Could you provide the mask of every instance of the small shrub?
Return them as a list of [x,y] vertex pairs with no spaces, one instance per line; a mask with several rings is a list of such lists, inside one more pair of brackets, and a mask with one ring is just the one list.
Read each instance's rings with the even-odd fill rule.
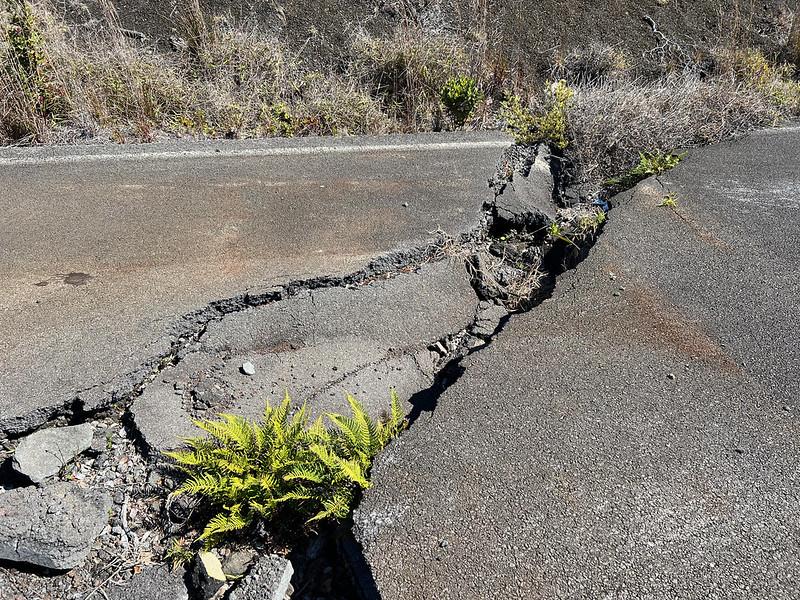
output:
[[574,90],[568,86],[563,79],[555,83],[548,82],[547,87],[545,107],[541,114],[535,114],[529,109],[523,106],[520,97],[516,95],[508,96],[501,107],[500,116],[506,123],[506,131],[514,135],[516,142],[522,144],[529,144],[537,142],[547,142],[562,150],[569,146],[569,111],[573,104]]
[[482,91],[478,89],[474,78],[463,75],[459,77],[449,79],[443,88],[440,95],[442,102],[452,116],[455,124],[458,127],[462,126],[472,114],[478,104],[482,101],[484,96]]
[[308,427],[308,411],[305,406],[290,418],[291,405],[288,393],[280,406],[271,407],[268,401],[261,423],[253,423],[237,416],[222,414],[223,421],[194,421],[209,437],[184,438],[191,449],[168,453],[189,476],[188,480],[174,492],[195,494],[206,497],[217,511],[199,538],[205,540],[205,549],[213,547],[228,533],[245,528],[259,518],[269,519],[282,509],[308,517],[309,521],[347,516],[358,491],[369,486],[368,472],[376,455],[404,427],[404,419],[396,394],[392,392],[391,415],[385,423],[372,421],[363,406],[348,394],[352,417],[327,413],[335,428],[324,428],[321,418]]

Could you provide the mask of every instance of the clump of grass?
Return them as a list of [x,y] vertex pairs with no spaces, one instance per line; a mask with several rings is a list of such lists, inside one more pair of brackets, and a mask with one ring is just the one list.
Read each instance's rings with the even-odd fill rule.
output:
[[605,183],[612,186],[620,186],[626,188],[630,188],[640,181],[648,177],[660,174],[676,166],[684,154],[677,155],[672,152],[664,152],[657,150],[646,154],[639,152],[640,160],[638,164],[623,175],[606,181]]
[[619,82],[607,82],[598,86],[578,86],[575,90],[575,100],[569,111],[570,134],[573,141],[568,151],[575,179],[595,183],[612,178],[615,174],[635,167],[640,159],[640,152],[668,152],[676,148],[688,148],[717,142],[735,134],[763,126],[775,125],[781,118],[796,113],[794,103],[776,104],[773,95],[754,85],[750,85],[728,74],[702,78],[692,74],[680,74],[648,82],[626,80]]
[[467,72],[469,61],[464,44],[457,37],[444,35],[434,36],[428,35],[419,27],[408,25],[398,29],[393,37],[382,39],[374,38],[361,31],[354,36],[352,43],[354,58],[349,67],[352,77],[370,90],[373,96],[379,99],[384,110],[391,118],[400,122],[407,131],[438,129],[442,127],[441,92],[449,80],[458,77]]

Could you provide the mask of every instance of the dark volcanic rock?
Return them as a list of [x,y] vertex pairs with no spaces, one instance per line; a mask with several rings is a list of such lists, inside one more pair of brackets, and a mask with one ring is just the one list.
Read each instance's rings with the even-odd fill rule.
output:
[[158,566],[146,569],[136,575],[123,586],[109,588],[106,593],[109,600],[189,600],[188,592],[184,580],[185,570],[181,568],[172,572],[163,564]]
[[294,572],[291,562],[286,559],[276,555],[266,555],[261,558],[246,576],[229,595],[229,600],[283,600],[289,586],[291,578]]

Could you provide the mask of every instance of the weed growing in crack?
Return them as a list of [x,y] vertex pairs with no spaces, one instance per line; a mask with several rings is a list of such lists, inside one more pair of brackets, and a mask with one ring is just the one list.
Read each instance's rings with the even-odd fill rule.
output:
[[308,409],[304,406],[290,418],[291,404],[288,393],[281,405],[272,408],[268,401],[262,420],[256,424],[237,416],[223,414],[221,421],[193,421],[209,435],[205,437],[184,438],[189,446],[188,450],[168,453],[190,477],[172,495],[188,493],[203,497],[210,502],[216,513],[207,524],[200,537],[206,551],[215,546],[228,534],[244,529],[259,519],[269,519],[284,511],[307,518],[308,522],[329,518],[339,519],[347,516],[359,491],[370,486],[368,473],[374,458],[404,427],[404,418],[396,393],[392,391],[390,414],[385,422],[371,420],[362,404],[347,394],[352,413],[349,417],[336,414],[325,414],[335,427],[326,429],[321,418],[308,427]]
[[658,205],[660,207],[677,207],[677,203],[673,194],[667,194],[663,199]]
[[177,539],[173,539],[164,554],[164,560],[168,561],[171,563],[173,570],[190,562],[193,557],[193,553],[189,545],[186,541],[184,537]]
[[674,167],[678,164],[685,153],[677,155],[672,152],[662,152],[660,149],[646,154],[639,152],[640,159],[639,163],[620,177],[607,180],[605,183],[610,186],[619,186],[627,189],[650,176],[658,175]]

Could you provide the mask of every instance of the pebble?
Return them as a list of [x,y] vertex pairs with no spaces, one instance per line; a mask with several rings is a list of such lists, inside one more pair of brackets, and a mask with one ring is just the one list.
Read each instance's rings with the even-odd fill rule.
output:
[[409,205],[409,203],[407,202],[405,202],[401,205],[404,207],[408,207]]
[[673,374],[675,373],[670,373],[669,372],[668,377],[671,380],[673,380],[677,377]]
[[609,277],[612,281],[617,279],[617,275],[615,273],[611,272],[609,273]]
[[243,373],[249,376],[253,376],[255,373],[255,367],[250,361],[246,361],[248,362],[243,363],[241,369]]
[[615,297],[619,297],[620,295],[620,293],[618,292],[614,292],[613,295]]

